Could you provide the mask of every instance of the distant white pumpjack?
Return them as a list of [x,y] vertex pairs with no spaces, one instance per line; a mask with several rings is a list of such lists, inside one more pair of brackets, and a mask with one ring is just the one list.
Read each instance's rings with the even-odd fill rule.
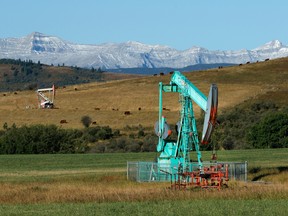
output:
[[54,108],[55,91],[55,87],[53,84],[52,88],[47,88],[39,89],[35,92],[37,92],[38,102],[38,107],[44,109],[50,109]]

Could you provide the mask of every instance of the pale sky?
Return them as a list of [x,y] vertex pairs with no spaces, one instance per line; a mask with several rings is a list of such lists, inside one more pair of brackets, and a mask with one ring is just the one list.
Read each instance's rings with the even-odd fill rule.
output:
[[118,43],[129,41],[136,41],[147,44],[156,44],[165,45],[180,50],[188,49],[194,46],[198,46],[213,50],[230,50],[253,49],[273,40],[280,40],[284,45],[288,45],[288,0],[282,0],[181,0],[0,0],[0,38],[17,37],[23,37],[33,32],[39,32],[49,35],[56,36],[71,42],[85,44]]

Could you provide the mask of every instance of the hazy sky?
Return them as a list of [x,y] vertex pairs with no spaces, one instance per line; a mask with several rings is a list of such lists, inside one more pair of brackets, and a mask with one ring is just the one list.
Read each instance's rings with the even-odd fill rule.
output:
[[129,41],[136,41],[148,44],[157,44],[166,45],[179,50],[189,49],[193,46],[200,46],[212,50],[229,50],[252,49],[272,40],[279,39],[284,45],[288,45],[288,0],[282,0],[182,0],[0,0],[0,38],[15,37],[23,37],[35,31],[50,35],[57,36],[68,41],[84,44],[98,44],[110,42],[119,43]]

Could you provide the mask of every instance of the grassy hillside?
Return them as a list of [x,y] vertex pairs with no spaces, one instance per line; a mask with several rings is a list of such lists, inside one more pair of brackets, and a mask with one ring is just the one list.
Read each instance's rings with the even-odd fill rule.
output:
[[91,68],[93,69],[78,68],[80,67],[74,66],[69,67],[62,65],[54,66],[41,64],[40,62],[36,63],[32,62],[31,60],[27,61],[16,60],[10,59],[0,59],[0,91],[6,91],[27,90],[41,88],[45,88],[53,83],[57,86],[62,86],[74,84],[96,82],[101,82],[105,81],[122,79],[126,77],[133,77],[133,75],[109,73],[106,73],[99,68],[97,69]]
[[[60,126],[66,128],[82,128],[81,117],[88,114],[99,125],[108,125],[114,129],[122,129],[128,125],[133,126],[141,125],[152,128],[158,117],[158,82],[170,83],[170,75],[163,76],[134,77],[120,77],[124,79],[98,83],[94,83],[66,86],[66,88],[59,87],[56,92],[56,99],[55,101],[56,109],[44,110],[37,108],[37,97],[35,91],[23,91],[3,92],[0,96],[0,126],[7,122],[10,127],[14,122],[17,125],[41,123],[42,124],[53,124],[60,125],[60,121],[64,119],[69,123]],[[219,90],[219,112],[233,107],[246,101],[257,100],[271,100],[278,104],[287,105],[288,81],[288,57],[279,59],[256,63],[210,70],[193,72],[183,74],[192,82],[204,93],[207,95],[211,83],[217,83]],[[179,113],[178,94],[174,93],[165,93],[163,96],[163,106],[170,111],[163,111],[169,123],[173,124],[178,121]],[[195,105],[196,115],[199,115],[200,111],[197,105]],[[124,111],[130,111],[132,115],[124,115]]]

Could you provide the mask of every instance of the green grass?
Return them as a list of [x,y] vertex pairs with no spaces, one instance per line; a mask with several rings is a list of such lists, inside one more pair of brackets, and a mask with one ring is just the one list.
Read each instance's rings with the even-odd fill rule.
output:
[[60,215],[100,215],[144,215],[142,216],[151,215],[164,215],[168,216],[181,215],[191,215],[195,216],[210,215],[241,215],[245,216],[254,215],[269,216],[273,215],[284,216],[287,214],[287,200],[268,200],[270,199],[262,200],[217,200],[211,199],[209,200],[197,200],[185,201],[181,200],[177,201],[166,201],[144,202],[135,202],[99,203],[84,203],[62,204],[52,204],[44,205],[40,204],[34,205],[16,205],[12,206],[6,205],[0,205],[0,210],[2,215],[19,215],[24,216],[47,215],[51,215],[55,216]]
[[[127,165],[127,161],[154,161],[158,154],[154,151],[149,153],[115,153],[93,154],[62,154],[16,155],[0,155],[0,173],[6,173],[34,171],[52,171],[94,170],[103,171],[111,169],[125,169]],[[242,150],[217,151],[218,160],[221,161],[242,162],[247,161],[250,168],[255,167],[271,167],[288,166],[288,148],[284,149],[264,149]],[[202,151],[203,161],[209,161],[211,156],[211,151]],[[191,158],[196,159],[196,153],[191,151]]]
[[111,172],[115,172],[124,174],[126,171],[127,161],[153,161],[157,153],[119,153],[115,154],[111,153],[107,154],[54,154],[32,155],[0,155],[0,182],[4,182],[39,181],[53,181],[57,178],[73,177],[86,175],[87,177],[92,176],[96,173],[100,173],[105,174]]
[[[249,168],[258,167],[268,168],[283,166],[287,166],[288,168],[288,149],[283,148],[285,149],[260,149],[240,150],[218,151],[217,153],[219,161],[238,161],[243,162],[241,161],[246,161],[248,162],[248,166]],[[209,152],[204,152],[204,159],[208,160]]]
[[148,161],[153,159],[156,155],[156,153],[106,153],[104,154],[50,154],[28,155],[0,155],[0,162],[1,166],[0,171],[6,171],[10,172],[17,171],[23,171],[36,170],[40,171],[51,170],[62,170],[85,169],[91,169],[122,168],[126,167],[127,161],[132,160]]

